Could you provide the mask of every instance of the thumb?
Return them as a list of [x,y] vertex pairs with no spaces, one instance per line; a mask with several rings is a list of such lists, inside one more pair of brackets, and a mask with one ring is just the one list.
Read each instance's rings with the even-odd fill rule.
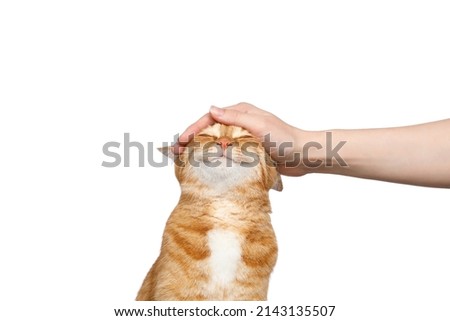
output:
[[255,119],[255,115],[251,115],[247,113],[236,110],[231,109],[219,108],[211,105],[210,112],[211,116],[218,122],[222,123],[226,125],[233,125],[242,127],[251,130],[252,124],[254,124]]

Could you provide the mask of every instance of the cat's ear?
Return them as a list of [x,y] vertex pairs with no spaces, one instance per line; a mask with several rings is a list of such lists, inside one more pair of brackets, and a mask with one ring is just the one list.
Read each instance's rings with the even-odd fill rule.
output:
[[273,189],[277,191],[281,191],[283,190],[283,186],[281,177],[278,171],[276,166],[276,162],[272,160],[268,153],[265,153],[265,160],[267,165],[267,169],[268,173],[266,183],[266,188],[268,188]]
[[281,191],[283,190],[283,186],[281,177],[277,170],[276,175],[273,184],[271,188],[277,191]]
[[173,160],[175,158],[174,147],[175,146],[163,146],[158,148],[157,149],[166,156]]

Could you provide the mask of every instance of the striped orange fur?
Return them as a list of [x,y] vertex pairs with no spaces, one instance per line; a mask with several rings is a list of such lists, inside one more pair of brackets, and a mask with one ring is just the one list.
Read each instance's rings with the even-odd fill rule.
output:
[[164,231],[160,255],[148,273],[138,293],[136,300],[266,300],[270,276],[277,258],[277,245],[269,214],[271,210],[268,193],[270,188],[282,190],[281,180],[272,161],[265,152],[260,141],[242,128],[215,124],[197,134],[181,155],[175,157],[175,171],[181,187],[181,198],[169,218]]

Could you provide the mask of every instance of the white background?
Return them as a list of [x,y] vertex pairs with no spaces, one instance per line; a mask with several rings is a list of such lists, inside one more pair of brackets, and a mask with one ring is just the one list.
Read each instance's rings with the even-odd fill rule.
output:
[[[145,275],[158,254],[165,221],[178,200],[179,190],[172,166],[138,168],[136,154],[131,167],[103,168],[102,145],[109,141],[123,142],[124,132],[129,132],[132,140],[162,144],[206,112],[211,104],[225,106],[246,100],[303,129],[362,128],[408,125],[450,117],[450,6],[444,1],[278,1],[163,1],[28,1],[3,1],[0,5],[0,102],[1,166],[0,235],[1,247],[0,300],[5,320],[38,319],[92,319],[101,320],[114,319],[112,307],[130,307]],[[270,304],[337,305],[334,320],[450,320],[449,190],[418,187],[328,175],[311,175],[299,178],[284,178],[284,192],[272,192],[273,223],[279,242],[279,259],[270,284],[269,299]]]

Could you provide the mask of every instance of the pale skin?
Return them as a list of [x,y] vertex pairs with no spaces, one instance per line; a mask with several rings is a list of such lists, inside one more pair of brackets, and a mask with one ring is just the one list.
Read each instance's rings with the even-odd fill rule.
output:
[[[280,174],[291,176],[300,176],[310,173],[328,173],[407,184],[434,187],[450,188],[450,119],[409,126],[389,128],[312,131],[303,130],[290,125],[268,112],[247,103],[239,104],[223,108],[211,107],[210,111],[189,127],[180,135],[177,147],[182,147],[187,144],[192,136],[204,128],[216,122],[243,127],[263,141],[265,136],[270,133],[270,140],[272,147],[265,145],[267,151],[277,163]],[[332,134],[332,142],[327,151],[326,131]],[[297,161],[292,163],[295,153],[298,157]],[[278,148],[284,144],[288,148]],[[338,144],[345,141],[339,149]],[[285,143],[292,142],[292,147]],[[329,153],[335,148],[336,153]]]

